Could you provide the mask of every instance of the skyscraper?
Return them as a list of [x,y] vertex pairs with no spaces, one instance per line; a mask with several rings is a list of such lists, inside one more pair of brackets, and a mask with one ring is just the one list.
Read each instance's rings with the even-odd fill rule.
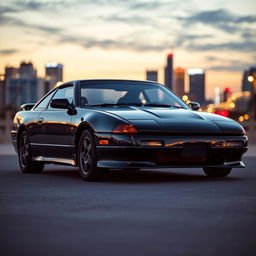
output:
[[205,73],[203,69],[190,69],[188,70],[189,76],[189,94],[190,98],[192,101],[196,101],[203,105],[205,102]]
[[13,67],[9,66],[6,66],[5,68],[5,72],[4,77],[5,75],[5,80],[7,80],[11,78],[18,78],[19,76],[18,68]]
[[175,69],[174,75],[174,79],[173,90],[178,96],[182,97],[185,93],[185,69],[179,67]]
[[1,80],[0,83],[0,112],[5,112],[6,104],[6,85],[9,80],[13,78],[17,78],[19,77],[18,68],[17,68],[10,66],[6,66],[5,68],[5,72],[2,76],[0,80]]
[[156,70],[147,70],[146,73],[146,80],[150,81],[154,81],[157,82],[158,80],[158,71]]
[[19,78],[29,79],[36,78],[37,76],[37,72],[34,68],[32,63],[30,62],[21,62],[18,72],[19,74]]
[[25,63],[27,62],[22,62],[18,70],[18,76],[16,73],[15,68],[9,67],[6,68],[6,75],[5,73],[6,81],[5,79],[6,85],[6,91],[5,96],[6,104],[10,109],[17,110],[21,104],[31,102],[36,102],[38,99],[38,90],[40,82],[38,81],[41,80],[37,78],[37,73],[33,66],[32,62]]
[[63,65],[58,63],[52,62],[48,62],[50,63],[46,63],[45,68],[46,80],[48,81],[54,86],[59,82],[63,81]]
[[256,74],[256,67],[253,67],[249,70],[245,70],[243,75],[242,84],[242,91],[252,91],[253,88],[251,82],[248,81],[248,76],[250,75],[250,71],[253,72],[255,72]]
[[173,54],[171,53],[167,55],[167,64],[165,68],[165,84],[168,88],[172,90],[173,88]]
[[230,87],[229,89],[228,87],[224,89],[223,92],[223,102],[226,102],[228,99],[229,98],[232,96],[232,90],[231,92]]
[[26,78],[28,79],[22,78],[16,78],[14,79],[9,79],[7,82],[6,86],[7,90],[6,101],[8,107],[14,110],[19,108],[22,104],[32,102],[36,102],[38,98],[37,95],[37,86],[38,86],[37,82],[37,78],[30,78],[32,79]]

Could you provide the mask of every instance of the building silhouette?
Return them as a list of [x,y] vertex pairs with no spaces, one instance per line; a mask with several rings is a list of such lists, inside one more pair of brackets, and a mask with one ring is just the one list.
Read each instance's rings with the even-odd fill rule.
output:
[[20,80],[21,79],[32,79],[37,77],[37,72],[34,68],[32,63],[30,62],[21,62],[18,72]]
[[[44,92],[44,80],[37,77],[37,72],[32,63],[30,62],[21,62],[20,67],[17,69],[13,67],[6,67],[5,72],[5,103],[7,108],[14,111],[19,109],[20,105],[30,102],[36,102],[39,98],[43,96]],[[15,71],[18,70],[18,72]]]
[[185,93],[185,69],[179,67],[175,69],[174,74],[174,80],[173,89],[174,93],[175,93],[180,97],[182,97]]
[[252,75],[250,74],[252,73],[256,73],[256,67],[251,67],[249,70],[245,70],[243,74],[242,83],[242,91],[252,91],[253,89],[251,82],[248,81],[248,76]]
[[190,69],[188,70],[189,78],[189,96],[191,100],[191,101],[195,101],[198,102],[203,105],[205,104],[205,73],[203,69]]
[[146,80],[150,81],[154,81],[157,82],[158,80],[158,71],[156,70],[147,70],[146,73]]
[[173,88],[173,54],[171,53],[167,55],[167,64],[165,68],[165,84],[168,88],[172,90]]
[[223,102],[225,102],[232,96],[232,92],[229,87],[225,88],[224,87],[223,94]]
[[46,81],[48,81],[52,89],[58,82],[62,82],[63,80],[63,65],[59,63],[51,62],[45,64],[45,77]]
[[18,78],[19,76],[19,69],[11,66],[6,66],[5,69],[4,79],[7,80],[11,78]]

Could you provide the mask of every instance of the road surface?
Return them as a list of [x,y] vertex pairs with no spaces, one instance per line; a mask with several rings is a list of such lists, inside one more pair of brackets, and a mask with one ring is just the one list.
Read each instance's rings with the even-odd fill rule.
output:
[[23,174],[19,171],[16,155],[0,155],[0,255],[17,255],[36,256],[55,255],[86,255],[151,256],[166,255],[170,256],[179,255],[211,256],[216,255],[256,255],[256,157],[245,157],[246,169],[234,169],[228,178],[206,178],[201,169],[181,169],[130,171],[113,171],[106,173],[100,182],[83,182],[75,168],[49,165],[42,174]]

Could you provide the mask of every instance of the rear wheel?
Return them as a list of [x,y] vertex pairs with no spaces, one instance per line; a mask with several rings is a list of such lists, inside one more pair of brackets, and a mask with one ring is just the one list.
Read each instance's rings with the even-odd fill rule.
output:
[[87,130],[82,133],[79,141],[78,150],[78,157],[79,171],[82,178],[87,181],[91,181],[95,180],[100,177],[99,176],[99,169],[95,166],[97,166],[97,159],[95,142],[94,141],[93,136],[90,131]]
[[202,169],[204,170],[204,171],[207,176],[212,177],[224,177],[229,175],[232,169],[233,168],[217,168],[207,167]]
[[23,173],[38,173],[42,172],[45,163],[32,161],[32,157],[29,139],[29,137],[26,131],[23,131],[20,136],[19,139],[18,144],[18,148],[19,164],[20,168]]

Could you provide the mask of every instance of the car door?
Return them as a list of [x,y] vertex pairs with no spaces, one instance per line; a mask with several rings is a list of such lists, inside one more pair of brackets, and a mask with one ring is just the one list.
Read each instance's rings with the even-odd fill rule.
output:
[[[67,109],[63,109],[55,108],[51,107],[49,102],[47,109],[41,112],[39,117],[40,127],[39,137],[38,141],[41,146],[41,155],[44,157],[48,157],[65,158],[72,159],[71,140],[71,121],[72,115],[68,114]],[[68,99],[71,104],[74,98],[74,86],[71,84],[60,87],[54,95],[51,100],[56,99]]]
[[41,124],[42,124],[39,118],[40,118],[41,113],[46,109],[51,99],[56,92],[56,90],[53,90],[47,94],[44,98],[37,103],[31,112],[30,112],[33,117],[33,119],[34,121],[30,123],[27,127],[29,133],[30,139],[30,145],[32,149],[32,152],[33,156],[38,156],[42,155],[41,152],[41,146],[40,142],[41,134]]

